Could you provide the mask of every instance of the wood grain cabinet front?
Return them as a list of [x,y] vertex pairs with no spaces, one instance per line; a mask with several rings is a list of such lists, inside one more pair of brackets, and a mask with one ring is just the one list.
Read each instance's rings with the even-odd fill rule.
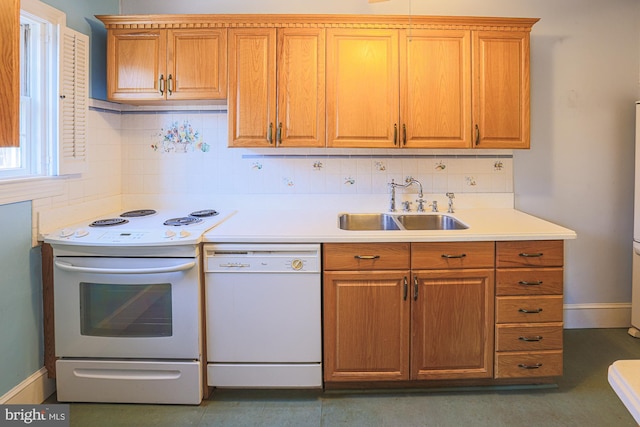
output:
[[[444,244],[374,243],[347,243],[325,244],[323,248],[324,272],[324,362],[325,382],[332,383],[392,381],[447,380],[491,378],[493,374],[494,294],[494,242],[482,242],[482,244]],[[444,269],[442,264],[429,262],[433,258],[439,262],[443,254],[458,254],[462,249],[468,252],[470,265],[480,265],[485,268],[467,268],[459,263]]]
[[514,242],[496,242],[496,331],[495,378],[533,378],[554,377],[562,375],[563,333],[563,241],[512,241]]
[[226,45],[227,29],[169,29],[146,28],[142,29],[110,29],[107,34],[107,95],[109,100],[128,103],[146,103],[156,101],[175,100],[190,101],[216,99],[223,99],[227,97],[226,60],[227,56]]
[[229,147],[325,147],[325,29],[319,28],[231,28],[229,35]]

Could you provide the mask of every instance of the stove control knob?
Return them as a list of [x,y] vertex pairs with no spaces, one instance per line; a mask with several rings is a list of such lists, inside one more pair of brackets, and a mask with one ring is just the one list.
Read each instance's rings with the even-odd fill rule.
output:
[[74,236],[80,238],[88,235],[90,233],[85,229],[79,229],[75,231]]
[[60,237],[68,237],[73,235],[74,234],[74,230],[69,228],[66,228],[60,231]]
[[295,259],[291,261],[291,266],[293,269],[294,270],[298,271],[302,269],[303,267],[303,261],[299,259]]
[[166,230],[164,234],[164,237],[167,238],[171,238],[175,236],[177,234],[174,231],[170,230]]
[[185,230],[181,230],[183,231],[180,231],[179,236],[181,238],[185,238],[190,236],[192,234]]

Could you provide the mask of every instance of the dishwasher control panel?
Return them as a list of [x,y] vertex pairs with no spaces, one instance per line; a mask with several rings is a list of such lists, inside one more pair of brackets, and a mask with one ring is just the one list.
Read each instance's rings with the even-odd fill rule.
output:
[[316,273],[320,271],[320,244],[206,244],[204,248],[205,260],[205,272],[289,272],[293,273],[300,272],[312,272]]

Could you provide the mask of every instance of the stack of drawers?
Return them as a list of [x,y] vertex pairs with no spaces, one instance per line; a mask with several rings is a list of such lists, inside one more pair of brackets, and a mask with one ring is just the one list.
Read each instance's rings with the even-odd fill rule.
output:
[[536,378],[562,376],[563,290],[563,241],[514,241],[512,242],[496,242],[496,289],[495,378]]

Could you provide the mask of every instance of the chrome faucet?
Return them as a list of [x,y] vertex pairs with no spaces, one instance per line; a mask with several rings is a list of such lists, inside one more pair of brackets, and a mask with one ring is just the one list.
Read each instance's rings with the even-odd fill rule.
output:
[[[390,190],[390,205],[389,212],[396,212],[395,188],[400,187],[405,188],[413,184],[417,184],[419,187],[418,199],[415,200],[418,204],[417,212],[424,212],[424,208],[423,189],[422,184],[417,180],[411,177],[409,177],[405,180],[406,184],[401,184],[395,183],[393,178],[389,184]],[[405,205],[405,208],[409,205]]]

